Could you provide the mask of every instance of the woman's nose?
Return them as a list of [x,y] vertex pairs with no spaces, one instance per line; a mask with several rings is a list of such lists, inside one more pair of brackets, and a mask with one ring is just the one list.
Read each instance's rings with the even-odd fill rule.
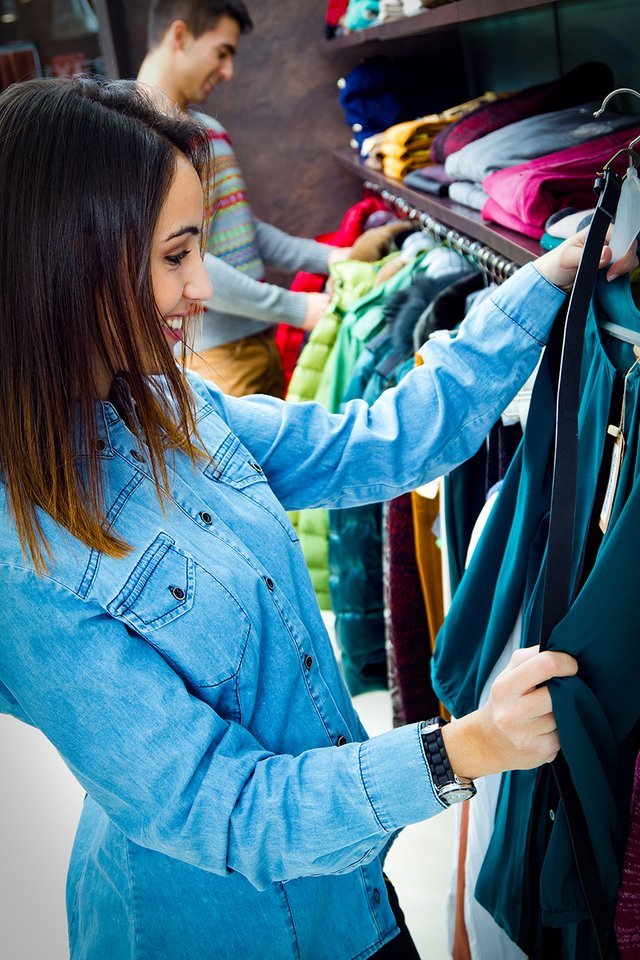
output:
[[213,288],[205,268],[204,263],[198,256],[194,260],[194,268],[186,283],[184,292],[185,298],[196,301],[204,301],[210,299],[213,294]]

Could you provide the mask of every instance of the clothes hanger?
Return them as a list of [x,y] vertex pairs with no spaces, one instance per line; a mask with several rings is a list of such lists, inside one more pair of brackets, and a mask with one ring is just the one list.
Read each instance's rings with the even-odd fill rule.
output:
[[[640,156],[634,148],[640,141],[640,136],[633,139],[628,146],[617,151],[603,167],[603,177],[608,171],[618,156],[628,155],[629,163],[622,187],[616,211],[613,231],[610,242],[613,262],[621,258],[628,250],[640,231],[640,180],[637,175],[640,164]],[[616,338],[640,348],[640,332],[609,321],[599,321],[600,328]],[[603,113],[609,101],[615,96],[622,93],[630,94],[640,99],[640,93],[632,88],[618,88],[606,96],[601,106],[593,115],[597,118]]]

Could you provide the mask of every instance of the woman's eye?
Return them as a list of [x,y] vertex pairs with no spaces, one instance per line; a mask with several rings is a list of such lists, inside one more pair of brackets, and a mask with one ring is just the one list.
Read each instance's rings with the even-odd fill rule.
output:
[[170,255],[165,258],[169,263],[173,265],[178,266],[184,258],[188,255],[190,251],[184,250],[179,253],[175,255]]

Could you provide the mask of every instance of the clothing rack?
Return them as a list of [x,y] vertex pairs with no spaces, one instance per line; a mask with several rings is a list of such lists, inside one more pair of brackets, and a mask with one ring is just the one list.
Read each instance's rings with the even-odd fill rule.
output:
[[364,184],[365,188],[377,194],[401,216],[418,223],[420,227],[437,241],[463,255],[487,274],[494,283],[502,283],[519,269],[519,265],[504,257],[488,246],[461,233],[435,219],[430,215],[413,207],[404,199],[395,195],[377,183],[367,180]]

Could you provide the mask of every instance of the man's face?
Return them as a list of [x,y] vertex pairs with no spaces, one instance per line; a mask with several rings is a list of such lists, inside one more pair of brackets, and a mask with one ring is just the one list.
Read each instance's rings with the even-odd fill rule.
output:
[[214,28],[206,31],[196,39],[191,33],[187,32],[176,64],[179,74],[180,91],[186,103],[200,103],[207,97],[218,83],[231,79],[233,75],[233,59],[236,52],[241,30],[237,22],[229,16],[222,16]]

